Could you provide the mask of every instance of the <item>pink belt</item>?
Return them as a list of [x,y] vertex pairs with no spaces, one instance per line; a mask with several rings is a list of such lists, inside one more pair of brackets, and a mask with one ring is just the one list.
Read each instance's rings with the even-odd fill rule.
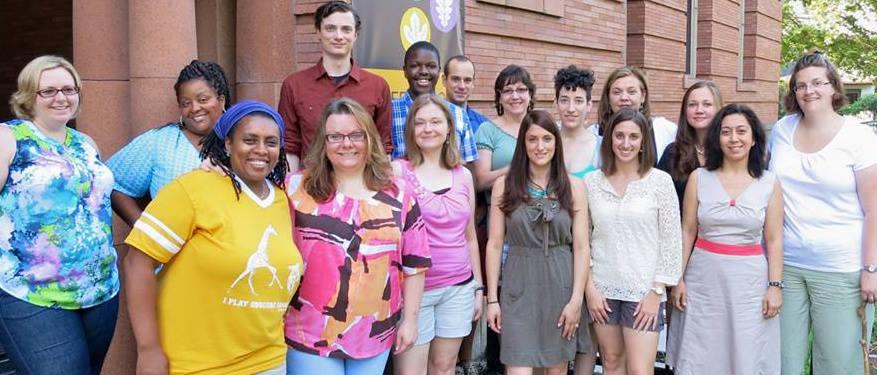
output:
[[763,248],[761,244],[738,245],[734,245],[718,243],[698,238],[695,244],[696,247],[707,251],[719,254],[740,256],[763,255],[764,253]]

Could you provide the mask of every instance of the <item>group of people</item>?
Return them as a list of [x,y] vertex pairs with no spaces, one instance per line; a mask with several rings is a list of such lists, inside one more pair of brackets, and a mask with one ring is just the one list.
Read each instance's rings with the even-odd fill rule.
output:
[[[323,53],[319,63],[284,80],[278,110],[256,100],[233,103],[222,67],[198,59],[183,68],[174,87],[180,120],[145,132],[104,162],[94,140],[66,125],[80,112],[81,79],[64,58],[42,55],[23,68],[11,104],[17,119],[0,124],[0,340],[20,374],[98,374],[113,335],[122,285],[136,342],[138,374],[194,373],[241,374],[381,374],[391,356],[396,374],[453,374],[462,342],[480,318],[497,337],[491,341],[507,374],[565,374],[572,360],[577,374],[592,374],[598,353],[605,374],[651,374],[661,330],[669,324],[668,361],[678,374],[800,374],[809,357],[813,373],[851,374],[863,372],[863,325],[858,311],[877,297],[877,134],[837,112],[846,100],[839,74],[821,53],[806,54],[795,65],[784,104],[788,112],[767,135],[759,117],[744,104],[723,105],[719,87],[705,80],[689,86],[682,99],[678,124],[650,114],[647,78],[635,67],[619,67],[606,78],[593,124],[588,123],[596,74],[570,64],[554,76],[554,111],[534,110],[535,84],[525,68],[510,64],[495,79],[494,116],[484,116],[466,103],[474,87],[475,66],[466,56],[453,56],[442,66],[439,52],[430,42],[417,42],[407,49],[402,66],[410,89],[394,100],[385,81],[355,65],[350,54],[361,25],[356,12],[344,1],[330,1],[316,9],[315,26]],[[132,228],[120,278],[111,230],[112,210]],[[443,98],[434,91],[440,76],[448,92]],[[479,245],[479,227],[486,228],[486,244]]]

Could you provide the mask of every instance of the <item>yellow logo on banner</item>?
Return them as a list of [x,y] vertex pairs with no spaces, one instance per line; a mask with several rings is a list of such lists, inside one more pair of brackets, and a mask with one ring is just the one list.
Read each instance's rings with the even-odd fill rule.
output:
[[406,10],[403,14],[400,24],[400,34],[403,50],[406,50],[413,44],[420,41],[430,41],[431,31],[429,20],[424,11],[417,7],[413,7]]

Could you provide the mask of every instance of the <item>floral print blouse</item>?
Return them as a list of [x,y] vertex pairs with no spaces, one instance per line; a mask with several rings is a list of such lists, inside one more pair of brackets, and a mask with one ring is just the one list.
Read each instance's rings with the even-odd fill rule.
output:
[[68,129],[65,141],[61,143],[45,135],[30,121],[14,120],[0,125],[10,127],[15,138],[17,150],[11,163],[5,184],[0,191],[0,289],[13,296],[38,306],[77,309],[97,305],[114,297],[119,289],[119,278],[116,264],[117,256],[113,246],[110,197],[113,187],[113,174],[100,160],[97,150],[76,130]]

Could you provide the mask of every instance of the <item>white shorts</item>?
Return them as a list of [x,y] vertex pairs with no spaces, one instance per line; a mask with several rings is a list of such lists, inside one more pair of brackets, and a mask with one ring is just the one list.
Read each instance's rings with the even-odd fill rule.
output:
[[462,285],[442,287],[424,292],[418,318],[418,335],[415,345],[421,345],[431,342],[434,337],[449,338],[461,338],[467,336],[471,331],[475,305],[475,292],[476,284],[474,280]]

